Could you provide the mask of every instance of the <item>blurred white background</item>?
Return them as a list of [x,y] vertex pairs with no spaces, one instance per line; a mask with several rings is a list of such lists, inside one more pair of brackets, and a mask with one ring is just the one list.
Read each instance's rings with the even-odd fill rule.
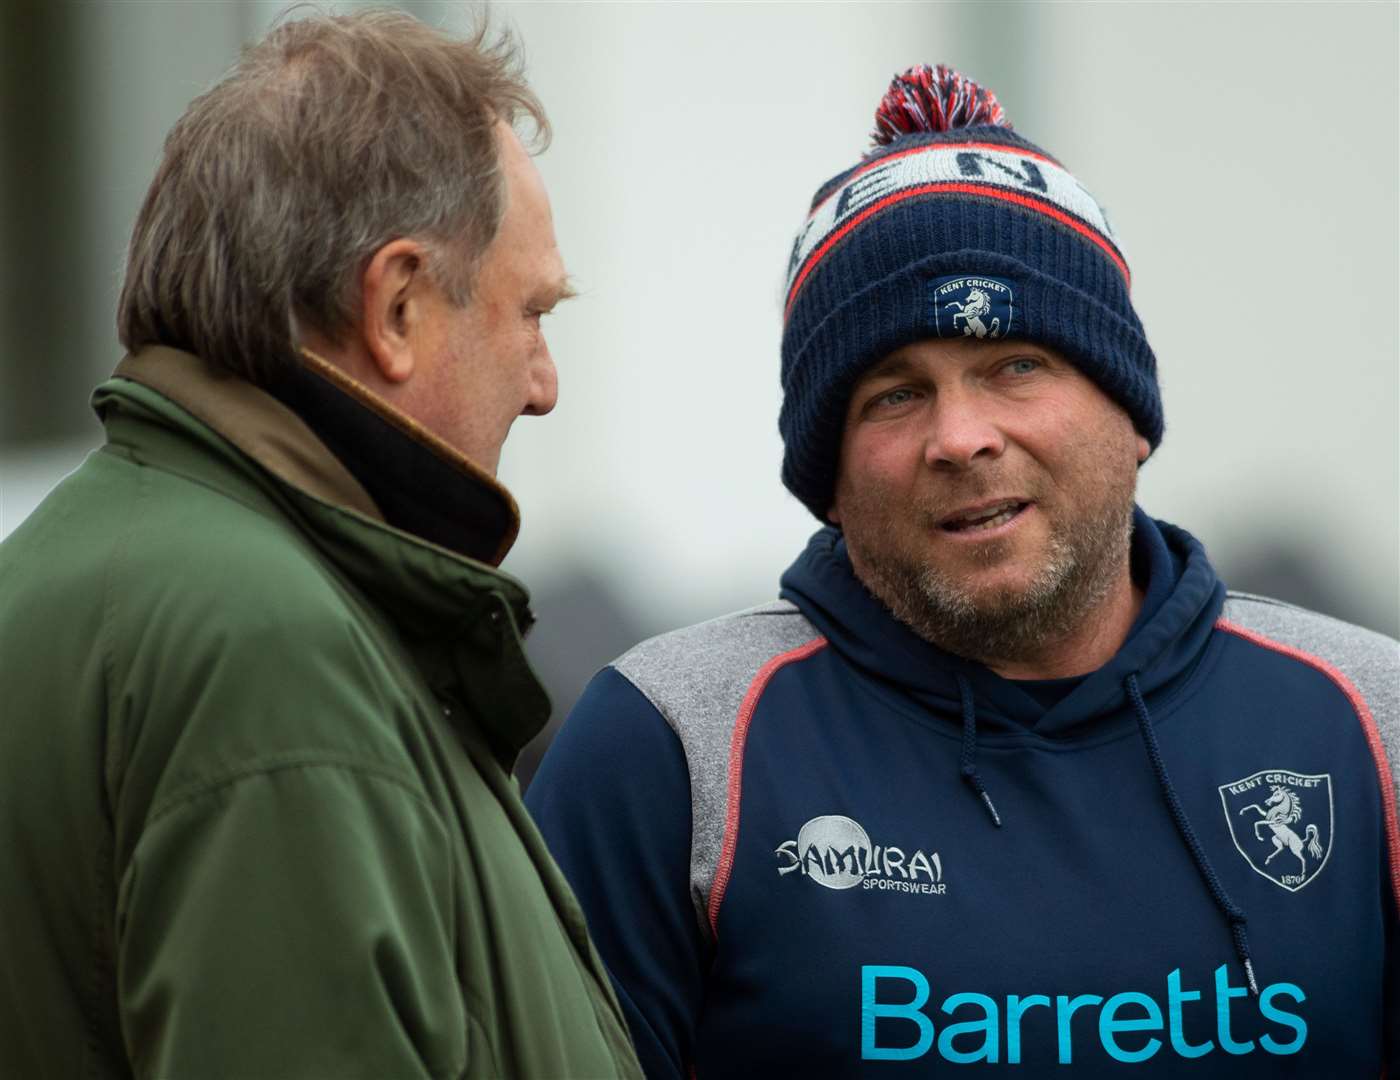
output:
[[[873,111],[891,75],[917,61],[947,61],[995,90],[1015,128],[1062,160],[1108,209],[1134,272],[1134,297],[1161,365],[1168,435],[1140,479],[1143,506],[1199,535],[1231,586],[1269,592],[1395,634],[1400,632],[1400,373],[1397,363],[1397,178],[1400,174],[1400,7],[1392,3],[496,3],[491,14],[523,37],[530,75],[556,130],[540,166],[551,192],[562,251],[583,293],[546,324],[562,381],[556,413],[516,424],[500,472],[524,509],[521,539],[505,565],[533,588],[542,620],[534,645],[558,703],[567,707],[583,678],[637,636],[766,599],[816,523],[779,484],[778,371],[781,281],[791,240],[816,186],[866,149]],[[182,110],[284,8],[284,4],[127,0],[30,5],[18,0],[0,18],[3,271],[0,287],[0,536],[12,529],[101,436],[85,396],[120,357],[111,327],[127,236],[166,131]],[[479,5],[424,2],[395,4],[446,28],[466,27]]]

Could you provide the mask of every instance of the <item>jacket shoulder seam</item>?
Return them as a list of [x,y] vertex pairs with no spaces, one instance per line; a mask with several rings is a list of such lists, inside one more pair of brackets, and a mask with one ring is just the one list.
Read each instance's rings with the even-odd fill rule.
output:
[[297,770],[322,769],[338,770],[385,782],[399,789],[422,807],[446,836],[446,827],[436,808],[421,787],[402,774],[380,764],[342,755],[314,751],[273,755],[257,758],[181,785],[154,805],[145,822],[146,828],[197,800],[235,785],[246,779]]
[[[138,472],[136,496],[126,507],[126,516],[103,567],[102,598],[96,636],[103,682],[101,698],[104,711],[99,727],[101,746],[102,807],[105,816],[96,866],[96,878],[101,884],[93,899],[96,909],[92,926],[99,929],[93,940],[94,962],[84,989],[85,1005],[82,1011],[88,1062],[101,1061],[101,1040],[98,1034],[98,1018],[101,1014],[101,982],[105,954],[109,949],[100,930],[107,922],[109,911],[115,909],[118,892],[113,859],[115,849],[113,789],[126,769],[125,732],[113,732],[112,725],[120,711],[114,707],[118,675],[118,645],[126,639],[117,626],[121,613],[116,580],[127,557],[133,531],[133,522],[149,492],[146,476]],[[114,956],[106,963],[116,964]]]
[[220,486],[164,463],[151,460],[136,449],[124,447],[119,450],[109,443],[101,448],[102,452],[108,453],[144,473],[155,473],[179,483],[183,483],[202,490],[269,520],[276,520],[276,515],[267,505],[259,505],[253,500]]

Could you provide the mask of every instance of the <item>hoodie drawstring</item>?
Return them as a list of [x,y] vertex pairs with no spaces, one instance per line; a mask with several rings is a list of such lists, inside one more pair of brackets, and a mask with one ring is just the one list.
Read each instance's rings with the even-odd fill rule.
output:
[[1193,830],[1168,775],[1162,759],[1149,713],[1135,674],[1129,674],[1123,683],[1136,713],[1142,738],[1161,790],[1175,824],[1198,869],[1216,905],[1228,922],[1237,955],[1243,968],[1251,992],[1257,997],[1259,992],[1251,958],[1246,930],[1247,917],[1243,911],[1231,901]]
[[976,737],[976,721],[974,700],[971,685],[960,672],[956,677],[960,693],[963,721],[963,737],[960,767],[962,778],[980,798],[988,811],[994,825],[999,828],[1003,824],[975,765]]

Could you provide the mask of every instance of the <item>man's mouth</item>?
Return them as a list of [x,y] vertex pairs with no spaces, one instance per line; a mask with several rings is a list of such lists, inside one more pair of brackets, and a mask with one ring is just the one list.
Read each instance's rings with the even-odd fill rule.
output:
[[972,533],[994,529],[1009,522],[1023,511],[1030,504],[1024,500],[1002,500],[966,510],[960,511],[939,521],[937,526],[944,531],[958,533]]

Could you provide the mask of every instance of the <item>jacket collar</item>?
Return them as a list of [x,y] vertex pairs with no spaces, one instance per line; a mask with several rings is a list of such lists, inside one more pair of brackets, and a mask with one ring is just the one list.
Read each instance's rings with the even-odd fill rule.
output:
[[514,543],[520,524],[517,505],[508,491],[475,463],[315,353],[303,351],[303,366],[288,370],[268,392],[191,354],[159,345],[126,356],[113,374],[152,389],[195,417],[283,482],[322,501],[346,508],[489,566],[498,566]]

